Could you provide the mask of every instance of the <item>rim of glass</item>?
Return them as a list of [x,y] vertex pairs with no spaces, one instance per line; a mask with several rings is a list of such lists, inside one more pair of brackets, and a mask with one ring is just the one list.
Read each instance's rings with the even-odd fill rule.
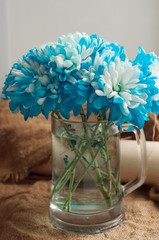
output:
[[[65,122],[66,123],[76,123],[80,124],[84,122],[81,121],[76,121],[64,119],[62,119],[64,118],[60,119],[57,117],[56,117],[54,112],[52,112],[51,115],[52,118],[56,120]],[[105,122],[112,125],[115,125],[115,123],[107,120],[101,120],[103,121],[99,120],[101,121],[88,121],[85,123],[92,124],[93,124]]]

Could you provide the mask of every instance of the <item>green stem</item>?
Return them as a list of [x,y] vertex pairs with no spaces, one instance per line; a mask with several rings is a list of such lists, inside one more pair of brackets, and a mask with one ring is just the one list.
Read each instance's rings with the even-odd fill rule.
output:
[[[87,172],[89,176],[95,183],[96,185],[97,181],[96,183],[96,178],[89,172],[89,168],[87,171]],[[86,168],[86,166],[82,160],[80,160],[81,164],[82,165],[85,170]],[[89,160],[87,163],[89,164]]]
[[[81,177],[81,180],[79,178],[76,182],[76,188],[75,185],[73,189],[73,180],[75,180],[71,178],[69,188],[69,194],[68,198],[65,202],[63,209],[66,210],[67,208],[69,212],[71,209],[71,197],[74,192],[78,186],[79,184],[82,179]],[[80,160],[82,167],[83,165],[84,170],[86,171],[84,171],[86,174],[87,172],[90,177],[95,183],[96,185],[97,181],[96,183],[96,178],[89,172],[89,168],[85,166],[85,165],[82,160],[82,159]]]
[[[95,166],[95,169],[97,173],[97,180],[98,184],[97,184],[101,192],[106,200],[107,204],[110,206],[112,206],[112,201],[110,199],[110,195],[105,188],[103,181],[102,175],[100,171],[100,169],[96,160],[96,158],[94,162]],[[85,132],[86,136],[88,133],[87,124],[85,124],[87,120],[84,114],[83,108],[81,111],[81,117],[83,124],[83,125]],[[92,148],[90,144],[88,144],[88,148],[92,159],[93,159],[93,154],[94,156]],[[100,148],[99,149],[100,151]]]
[[84,176],[87,172],[89,168],[93,165],[94,161],[95,161],[100,149],[98,149],[95,154],[93,158],[93,159],[85,169],[76,181],[74,187],[73,185],[72,194],[74,192],[83,178]]
[[95,161],[95,167],[97,174],[98,184],[97,184],[105,199],[108,205],[110,206],[110,204],[108,198],[108,192],[105,187],[104,184],[103,179],[100,168],[99,167],[97,161]]
[[[66,210],[67,208],[68,205],[68,211],[70,211],[69,205],[70,207],[71,203],[71,197],[73,193],[76,189],[75,188],[73,189],[75,190],[69,189],[69,195],[68,198],[65,203],[63,209]],[[89,170],[86,166],[82,160],[81,158],[80,161],[80,162],[84,169],[85,171],[86,169],[86,172],[94,182],[96,184],[97,184],[96,179],[89,171]],[[86,159],[85,159],[89,165],[90,162]],[[72,188],[72,183],[71,186]],[[70,191],[71,190],[71,193]]]
[[86,145],[83,150],[78,156],[78,157],[73,160],[69,165],[68,167],[59,178],[54,186],[53,193],[52,191],[52,196],[58,192],[64,187],[71,175],[71,171],[68,174],[63,182],[63,183],[60,184],[59,188],[57,188],[59,184],[65,176],[68,171],[68,168],[70,171],[70,169],[74,169],[78,162],[80,160],[84,153],[87,149],[87,145]]
[[[91,136],[91,137],[90,141],[89,139],[86,145],[80,153],[78,149],[74,147],[74,152],[75,150],[76,155],[73,161],[69,164],[65,170],[61,175],[56,182],[54,186],[54,188],[52,192],[52,196],[61,190],[65,185],[69,179],[71,175],[71,169],[74,169],[78,162],[81,158],[86,150],[87,150],[87,146],[91,141],[95,135],[99,125],[99,123],[98,123]],[[70,133],[70,131],[67,125],[62,121],[61,122],[61,123],[67,133],[70,138],[72,137]],[[56,109],[55,113],[60,120],[63,120],[62,119],[60,115]],[[61,184],[61,182],[65,177],[65,179]],[[58,188],[59,183],[60,185]],[[68,174],[67,176],[65,175]],[[81,141],[82,143],[82,140]]]
[[[105,125],[103,121],[102,122],[102,129],[104,130],[102,130],[104,141],[104,146],[106,155],[106,159],[104,158],[106,160],[105,162],[107,170],[106,168],[106,170],[108,174],[108,193],[110,205],[112,205],[112,198],[111,194],[112,184],[112,176],[110,162],[110,156],[108,150],[108,145],[106,133]],[[101,120],[103,120],[103,116],[99,110],[99,116]]]
[[72,189],[75,175],[75,167],[72,171],[70,182],[69,186],[69,190],[68,203],[68,210],[70,213],[71,207],[71,203]]
[[[116,192],[116,194],[118,194],[119,196],[120,192],[120,177],[117,178],[117,180],[115,180],[113,174],[111,176],[113,186]],[[109,179],[108,174],[101,170],[101,174],[107,179]]]
[[86,136],[88,135],[87,124],[87,119],[84,113],[83,107],[81,110],[80,116],[81,115],[82,122],[83,126]]
[[75,168],[72,172],[70,179],[69,188],[69,194],[68,198],[63,207],[63,209],[68,211],[69,213],[71,210],[71,197],[72,193],[71,195],[73,183],[75,174]]

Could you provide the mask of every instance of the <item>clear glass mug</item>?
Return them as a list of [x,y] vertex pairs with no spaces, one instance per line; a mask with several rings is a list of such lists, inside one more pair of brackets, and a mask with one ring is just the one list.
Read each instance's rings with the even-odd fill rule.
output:
[[[144,133],[136,127],[129,124],[122,124],[120,132],[116,125],[110,122],[104,121],[93,122],[67,121],[59,119],[52,115],[52,194],[50,202],[49,219],[52,224],[59,229],[80,233],[95,233],[105,231],[118,226],[124,219],[124,211],[122,202],[122,198],[143,184],[146,176],[146,149]],[[135,134],[137,143],[138,157],[141,167],[135,179],[129,182],[125,185],[122,185],[120,179],[120,137],[122,131],[131,131]]]

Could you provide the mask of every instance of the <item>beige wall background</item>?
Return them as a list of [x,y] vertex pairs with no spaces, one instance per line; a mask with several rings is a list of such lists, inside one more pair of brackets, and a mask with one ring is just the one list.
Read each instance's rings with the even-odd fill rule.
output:
[[90,34],[95,33],[104,38],[110,42],[117,42],[122,45],[124,45],[128,56],[132,60],[135,56],[139,45],[143,46],[147,52],[153,51],[159,56],[159,16],[158,12],[159,8],[159,0],[87,0],[7,0],[0,0],[0,88],[2,88],[2,84],[4,80],[4,74],[8,72],[13,63],[30,49],[40,45],[49,41],[56,41],[58,36],[60,36],[69,32],[81,31]]

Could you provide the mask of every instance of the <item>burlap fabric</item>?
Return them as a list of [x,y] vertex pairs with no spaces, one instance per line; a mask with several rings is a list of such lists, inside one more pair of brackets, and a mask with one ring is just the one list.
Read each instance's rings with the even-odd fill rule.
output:
[[72,240],[74,239],[79,240],[121,240],[159,240],[159,204],[149,199],[148,195],[149,187],[145,186],[141,188],[124,198],[124,204],[126,217],[124,222],[117,228],[108,232],[92,235],[82,235],[61,231],[53,227],[48,220],[48,212],[50,196],[51,181],[42,180],[38,181],[26,180],[18,184],[0,184],[0,240],[61,240],[65,239]]
[[50,120],[47,121],[42,115],[33,119],[29,119],[29,120],[25,122],[21,114],[12,114],[9,108],[9,101],[0,101],[0,181],[6,182],[9,179],[16,182],[26,177],[36,166],[40,166],[47,163],[51,158],[51,125]]

